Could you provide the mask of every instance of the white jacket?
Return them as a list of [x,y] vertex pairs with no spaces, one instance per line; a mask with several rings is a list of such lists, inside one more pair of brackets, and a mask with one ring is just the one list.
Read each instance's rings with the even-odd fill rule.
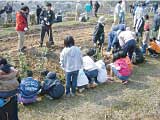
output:
[[91,58],[91,57],[88,56],[84,56],[83,59],[83,68],[86,70],[91,71],[97,69],[98,69],[98,68],[95,63]]
[[119,14],[121,9],[121,6],[118,2],[117,5],[115,7],[114,14]]
[[73,47],[67,47],[67,48],[65,47],[62,51],[60,55],[60,64],[62,68],[65,72],[71,72],[79,70],[82,68],[83,61],[82,60],[82,56],[81,52],[79,48],[75,46],[71,46]]

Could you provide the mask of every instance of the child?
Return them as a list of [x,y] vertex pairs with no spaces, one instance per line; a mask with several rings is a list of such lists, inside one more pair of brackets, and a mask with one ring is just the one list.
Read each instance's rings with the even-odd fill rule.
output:
[[27,78],[23,79],[20,84],[20,88],[18,89],[20,89],[18,97],[18,102],[23,103],[25,105],[30,104],[36,102],[37,96],[40,89],[40,82],[37,82],[39,81],[33,79],[33,75],[32,71],[27,71]]
[[94,46],[97,46],[97,40],[99,42],[98,45],[101,51],[101,47],[103,47],[104,42],[104,38],[105,34],[104,36],[105,32],[104,34],[104,28],[106,20],[104,16],[101,16],[98,20],[98,24],[96,26],[93,34],[93,38]]
[[[65,47],[62,51],[60,55],[60,63],[62,68],[65,72],[66,82],[66,95],[67,97],[74,96],[75,96],[76,92],[77,82],[78,73],[79,71],[82,67],[82,62],[83,64],[81,50],[76,46],[75,46],[73,37],[71,36],[67,36],[64,40],[64,45]],[[72,91],[69,90],[72,89]]]
[[152,58],[153,57],[158,57],[158,55],[160,52],[160,47],[156,42],[156,38],[152,38],[154,39],[150,39],[149,47],[148,50]]
[[142,47],[142,52],[144,56],[146,53],[146,48],[148,47],[149,37],[150,25],[149,20],[149,16],[147,15],[145,15],[145,19],[144,30],[143,38]]
[[113,58],[113,62],[115,62],[111,64],[111,68],[114,74],[121,80],[122,80],[122,84],[127,84],[128,82],[129,77],[131,76],[132,72],[131,66],[128,64],[132,64],[130,62],[126,62],[130,59],[126,58],[126,55],[122,52],[124,51],[119,51],[121,52],[114,53]]

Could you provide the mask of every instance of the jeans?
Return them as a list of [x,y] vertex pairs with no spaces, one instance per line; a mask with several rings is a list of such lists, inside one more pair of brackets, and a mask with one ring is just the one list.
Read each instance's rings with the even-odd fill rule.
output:
[[18,50],[20,50],[24,47],[24,43],[25,35],[24,37],[25,33],[26,32],[21,31],[17,31],[18,37]]
[[66,78],[66,94],[70,94],[70,87],[72,89],[72,93],[75,94],[76,93],[77,81],[79,70],[78,71],[68,72],[67,71],[65,76]]
[[125,20],[125,13],[123,11],[119,17],[119,24],[124,24]]
[[17,100],[17,96],[13,96],[15,97],[12,97],[8,103],[4,106],[1,108],[0,109],[0,120],[18,120],[18,109]]
[[132,56],[134,51],[136,47],[136,42],[133,38],[133,40],[129,40],[123,47],[124,52],[127,56],[127,52],[128,54],[129,58],[132,59]]
[[53,38],[52,31],[52,27],[50,26],[42,26],[41,31],[41,36],[40,34],[41,40],[40,42],[42,46],[44,38],[45,36],[46,31],[47,33],[49,38],[49,42],[53,43]]
[[127,81],[129,77],[130,76],[122,76],[118,73],[118,69],[117,71],[113,66],[112,69],[112,70],[115,75],[121,80],[123,81]]
[[142,53],[145,54],[146,54],[146,50],[148,46],[146,43],[142,45]]
[[98,74],[98,70],[96,69],[91,71],[87,70],[84,70],[85,73],[89,81],[89,83],[93,83],[94,82],[99,83],[97,79]]
[[156,51],[150,48],[148,48],[148,50],[150,54],[150,55],[157,54],[158,54]]

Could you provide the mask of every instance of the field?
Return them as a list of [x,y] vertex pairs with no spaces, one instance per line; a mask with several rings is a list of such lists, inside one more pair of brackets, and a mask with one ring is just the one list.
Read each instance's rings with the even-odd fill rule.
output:
[[[41,101],[30,106],[19,105],[19,114],[20,120],[160,120],[160,73],[159,75],[160,68],[160,62],[159,58],[155,59],[153,58],[147,57],[145,63],[134,67],[134,72],[132,76],[128,85],[122,85],[118,79],[113,83],[101,85],[94,89],[87,90],[84,92],[73,98],[63,98],[59,100],[51,100],[45,97],[43,97]],[[93,19],[93,21],[85,24],[71,23],[66,26],[62,25],[58,26],[54,26],[54,33],[55,44],[54,48],[50,49],[42,48],[42,49],[38,47],[39,34],[37,31],[33,31],[34,35],[30,33],[27,34],[25,44],[28,48],[26,55],[21,55],[26,59],[22,62],[34,71],[37,79],[39,75],[39,70],[43,68],[43,69],[48,68],[49,70],[56,71],[61,79],[64,81],[63,72],[59,67],[59,54],[63,47],[63,40],[66,35],[73,35],[75,39],[77,45],[83,48],[92,47],[92,35],[93,29],[96,23]],[[17,68],[21,67],[18,55],[16,51],[17,42],[17,38],[14,33],[9,40],[5,40],[0,42],[0,46],[1,54],[9,59]],[[107,38],[107,33],[110,29],[111,25],[111,20],[109,19],[105,28],[106,36]],[[127,22],[129,26],[132,23],[131,18],[127,18]],[[42,59],[44,58],[43,54],[48,59]],[[6,37],[2,37],[2,39],[6,39]],[[22,73],[24,69],[20,69]]]

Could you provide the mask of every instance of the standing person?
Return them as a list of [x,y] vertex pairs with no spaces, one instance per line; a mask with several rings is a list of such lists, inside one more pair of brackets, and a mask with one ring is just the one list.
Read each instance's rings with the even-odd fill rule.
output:
[[151,36],[156,38],[158,33],[158,31],[160,28],[160,9],[158,9],[158,13],[154,15],[153,23],[152,34]]
[[158,9],[158,1],[155,1],[153,4],[153,10],[154,14],[156,14]]
[[51,3],[47,3],[46,5],[47,9],[46,10],[44,9],[40,14],[41,27],[40,42],[40,47],[44,46],[43,45],[44,38],[45,36],[46,31],[49,37],[49,43],[50,45],[54,45],[53,37],[52,32],[52,24],[54,23],[55,19],[55,13],[51,10],[52,4]]
[[133,53],[136,47],[135,33],[131,31],[130,32],[130,28],[126,28],[126,31],[119,32],[119,34],[117,31],[118,35],[119,43],[121,47],[124,51],[125,55],[127,55],[127,53],[131,61]]
[[121,8],[119,18],[119,20],[120,18],[119,23],[125,23],[125,19],[126,7],[126,1],[124,0],[122,0]]
[[120,0],[116,5],[114,11],[114,23],[117,24],[119,20],[119,16],[120,14],[122,1]]
[[19,40],[18,43],[18,51],[20,52],[24,52],[24,49],[27,47],[24,47],[24,37],[25,33],[28,29],[27,15],[29,12],[29,8],[26,6],[25,6],[21,8],[21,10],[16,13],[16,29],[18,36]]
[[[8,64],[6,59],[2,58],[0,58],[0,69],[1,67],[0,72],[0,120],[18,120],[18,111],[17,98],[16,93],[17,95],[17,91],[19,84],[17,80],[17,75],[18,71],[13,68],[10,67],[6,64]],[[6,71],[7,69],[7,73]]]
[[146,52],[146,50],[148,46],[150,36],[149,31],[150,33],[150,26],[149,19],[149,15],[145,15],[145,18],[144,31],[142,45],[142,52],[145,56]]
[[12,21],[12,14],[13,10],[12,6],[8,3],[7,4],[4,8],[5,12],[6,12],[5,23],[11,23]]
[[87,3],[86,2],[85,9],[87,17],[88,20],[90,14],[92,10],[92,8],[91,4]]
[[36,12],[37,20],[37,24],[40,24],[40,14],[42,10],[42,9],[38,4],[37,7]]
[[80,3],[80,0],[77,0],[76,7],[76,12],[75,21],[78,21],[82,10],[82,7]]
[[[62,68],[65,72],[66,82],[66,95],[67,97],[74,96],[75,96],[76,92],[77,83],[77,79],[79,71],[82,67],[83,62],[82,57],[82,55],[80,49],[76,46],[75,46],[73,37],[71,36],[67,36],[64,40],[64,44],[65,48],[62,51],[60,55],[60,63]],[[71,88],[71,92],[70,90]]]
[[95,17],[99,17],[97,15],[98,10],[100,7],[100,5],[98,1],[95,1],[94,6],[94,13]]

